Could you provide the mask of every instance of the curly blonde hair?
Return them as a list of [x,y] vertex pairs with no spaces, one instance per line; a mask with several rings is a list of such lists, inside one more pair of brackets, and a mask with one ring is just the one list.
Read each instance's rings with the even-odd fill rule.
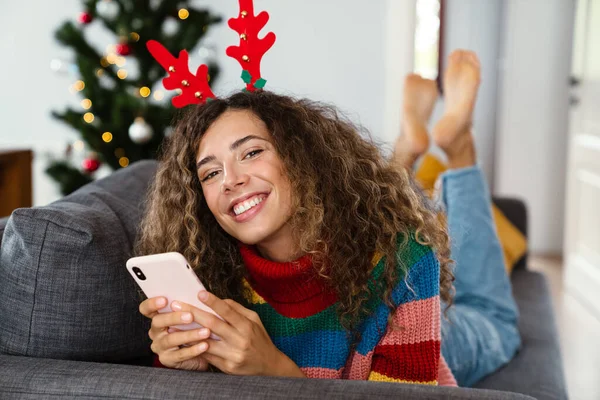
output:
[[[368,313],[366,305],[371,296],[381,296],[388,306],[392,308],[391,291],[397,283],[399,262],[403,274],[407,268],[398,257],[398,241],[406,245],[410,237],[433,248],[441,266],[440,287],[441,299],[448,305],[452,304],[453,279],[448,238],[445,221],[431,205],[405,170],[392,166],[373,141],[362,137],[358,129],[333,107],[304,99],[297,99],[262,91],[237,93],[227,98],[213,100],[204,105],[189,108],[164,146],[155,180],[151,186],[147,206],[135,252],[139,255],[176,251],[184,255],[199,277],[211,292],[222,298],[231,298],[247,305],[247,294],[243,281],[247,276],[236,240],[223,231],[207,206],[196,170],[196,157],[201,139],[212,123],[228,110],[249,110],[265,123],[293,188],[293,214],[289,222],[300,251],[311,254],[316,271],[336,293],[339,301],[338,312],[341,321],[349,331]],[[386,256],[384,272],[375,294],[369,290],[374,252]]]

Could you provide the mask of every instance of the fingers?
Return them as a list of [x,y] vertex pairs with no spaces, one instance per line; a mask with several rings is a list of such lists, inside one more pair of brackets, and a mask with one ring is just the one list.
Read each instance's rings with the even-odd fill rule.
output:
[[260,323],[262,325],[260,318],[256,312],[248,309],[243,306],[235,301],[231,299],[225,299],[224,302],[226,303],[236,311],[251,321],[256,323]]
[[[188,312],[193,314],[193,320],[200,325],[209,329],[215,334],[231,343],[236,343],[241,339],[239,331],[233,326],[229,324],[227,320],[223,320],[211,313],[199,309],[189,304],[177,301],[171,302],[171,308],[174,309],[183,310],[180,312]],[[225,313],[234,321],[244,321],[248,322],[248,320],[236,312],[228,305],[219,299],[219,301],[226,305],[229,310]],[[232,316],[233,312],[237,317]]]
[[193,316],[190,312],[184,311],[180,311],[176,312],[172,312],[160,314],[156,314],[152,319],[152,328],[159,329],[166,329],[172,326],[189,324],[193,322]]
[[247,322],[247,318],[242,315],[227,302],[219,298],[213,294],[206,291],[202,291],[198,294],[198,298],[205,304],[213,310],[227,322],[232,326],[237,327]]
[[157,314],[160,309],[164,308],[167,304],[167,299],[163,297],[155,297],[144,300],[140,305],[139,308],[140,313],[148,318],[153,318]]
[[[167,351],[162,352],[159,356],[159,361],[164,365],[170,367],[174,367],[189,360],[195,359],[205,353],[208,348],[208,344],[205,342],[200,342],[202,343],[193,346]],[[195,369],[206,369],[207,366],[205,361],[198,359],[197,362],[203,364],[198,368],[192,368]]]
[[[151,347],[152,351],[160,356],[164,351],[178,350],[180,346],[193,344],[206,339],[212,334],[207,328],[193,330],[176,332],[162,335],[152,342]],[[193,345],[188,347],[195,347]]]

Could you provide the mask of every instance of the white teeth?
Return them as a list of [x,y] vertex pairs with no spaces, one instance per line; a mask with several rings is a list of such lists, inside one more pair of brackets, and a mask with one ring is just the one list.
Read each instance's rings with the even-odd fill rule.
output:
[[234,207],[234,212],[237,216],[243,213],[253,207],[261,203],[264,199],[265,198],[260,198],[256,197],[252,199],[244,201],[245,202],[240,203]]

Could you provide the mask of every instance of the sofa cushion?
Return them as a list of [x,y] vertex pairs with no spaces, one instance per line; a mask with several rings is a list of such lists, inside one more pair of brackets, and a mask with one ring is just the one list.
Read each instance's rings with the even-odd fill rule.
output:
[[559,342],[550,292],[545,277],[540,273],[520,269],[516,269],[511,277],[514,295],[520,313],[519,326],[522,342],[522,348],[512,360],[505,366],[489,376],[483,379],[474,386],[480,388],[512,391],[526,394],[535,398],[560,400],[568,398],[562,365]]
[[126,259],[130,256],[142,212],[147,187],[156,169],[156,161],[142,161],[86,186],[66,197],[47,206],[15,210],[7,223],[0,251],[0,297],[0,352],[5,354],[78,360],[124,362],[151,356],[147,334],[149,323],[138,311],[140,299],[135,283],[125,268]]

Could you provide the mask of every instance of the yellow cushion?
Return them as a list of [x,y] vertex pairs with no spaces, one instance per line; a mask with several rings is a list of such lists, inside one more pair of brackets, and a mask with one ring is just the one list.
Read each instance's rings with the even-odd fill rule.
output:
[[[507,218],[496,206],[492,204],[493,217],[495,222],[497,233],[503,250],[506,270],[510,274],[515,264],[525,254],[527,247],[527,242],[525,237]],[[438,158],[431,154],[426,154],[423,158],[421,164],[415,173],[416,180],[418,181],[429,196],[433,194],[435,183],[439,175],[448,168]]]

